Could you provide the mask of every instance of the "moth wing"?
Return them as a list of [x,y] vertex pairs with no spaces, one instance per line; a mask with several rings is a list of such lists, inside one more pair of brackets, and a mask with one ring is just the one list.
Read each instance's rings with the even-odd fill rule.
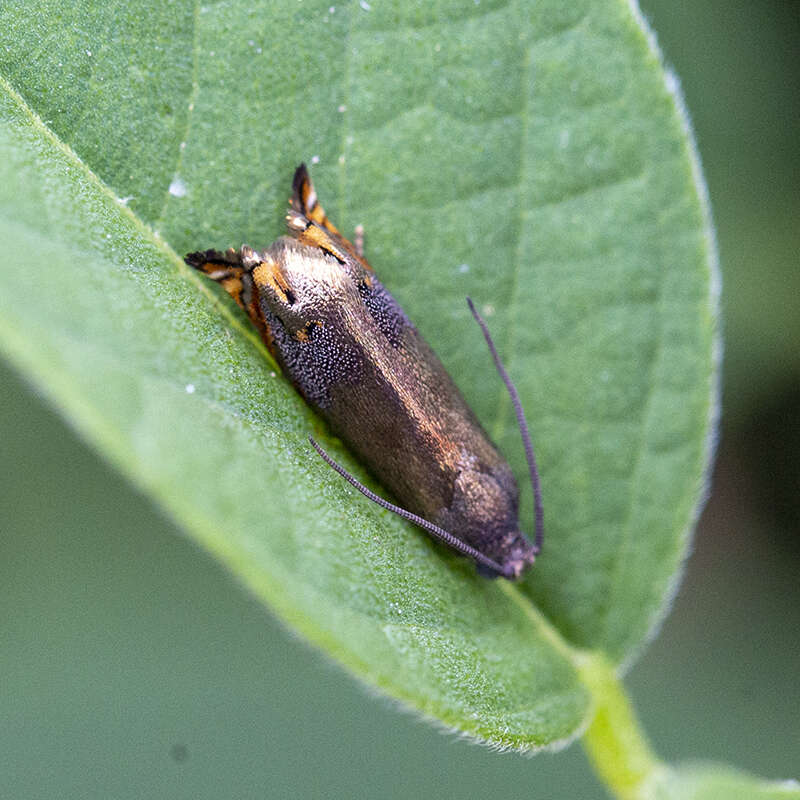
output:
[[[363,267],[371,272],[372,268],[360,252],[333,224],[327,216],[319,201],[305,164],[301,163],[297,168],[293,178],[289,226],[290,230],[294,235],[298,226],[291,221],[292,212],[301,216],[309,223],[313,223],[313,227],[307,224],[306,229],[312,231],[304,240],[302,236],[298,236],[299,241],[316,246],[323,246],[324,241],[335,242],[336,248],[324,248],[336,255],[336,250],[343,250]],[[321,235],[323,230],[328,233],[328,238]]]
[[245,271],[239,251],[230,248],[224,252],[216,250],[199,251],[187,254],[184,258],[185,263],[216,281],[232,296],[239,306],[246,309],[243,294],[243,275]]
[[294,175],[292,187],[292,195],[290,200],[291,208],[335,235],[341,236],[337,228],[331,223],[319,201],[305,164],[301,163],[297,168]]
[[252,269],[262,261],[261,257],[251,248],[245,245],[239,251],[231,248],[223,252],[216,250],[197,251],[186,255],[184,261],[190,266],[205,274],[220,284],[225,290],[248,315],[260,334],[270,353],[275,356],[274,338],[270,327],[265,320],[253,283]]

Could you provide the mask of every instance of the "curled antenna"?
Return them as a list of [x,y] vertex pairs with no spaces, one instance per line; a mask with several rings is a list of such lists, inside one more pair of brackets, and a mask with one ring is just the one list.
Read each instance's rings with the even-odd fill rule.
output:
[[331,467],[360,492],[371,501],[420,527],[432,536],[460,553],[473,559],[499,575],[511,579],[515,576],[512,570],[504,568],[498,563],[474,548],[460,540],[446,530],[407,510],[388,502],[367,488],[343,467],[327,454],[310,435],[308,440],[318,453]]
[[518,393],[511,379],[503,366],[486,324],[477,311],[471,299],[467,297],[467,302],[473,316],[481,329],[498,372],[506,387],[510,396],[514,409],[523,442],[534,497],[535,527],[534,552],[538,555],[541,551],[544,533],[543,522],[543,512],[540,482],[532,443],[530,438],[529,431]]

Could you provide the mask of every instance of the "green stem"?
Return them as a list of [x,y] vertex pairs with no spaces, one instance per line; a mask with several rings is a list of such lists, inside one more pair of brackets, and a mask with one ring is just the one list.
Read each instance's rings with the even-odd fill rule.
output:
[[613,666],[602,653],[579,650],[568,643],[546,617],[512,583],[504,582],[498,585],[523,611],[545,640],[575,667],[582,685],[589,691],[593,707],[592,720],[582,739],[583,746],[598,777],[610,793],[620,800],[651,800],[656,797],[697,798],[703,797],[770,798],[783,797],[800,799],[800,786],[795,782],[766,782],[743,774],[724,765],[706,765],[701,768],[673,768],[659,760],[653,752]]
[[602,653],[573,648],[552,625],[513,584],[505,582],[499,586],[526,613],[541,635],[559,652],[574,665],[584,686],[589,690],[593,704],[593,719],[582,739],[585,750],[599,778],[619,800],[640,800],[648,795],[647,787],[666,777],[671,769],[658,759],[650,748],[646,735],[639,724],[631,704],[613,667]]
[[639,724],[629,699],[613,668],[603,656],[598,654],[583,654],[577,664],[581,679],[591,692],[595,706],[593,719],[582,740],[586,752],[596,772],[608,789],[621,800],[638,800],[646,795],[645,786],[663,775],[669,769],[653,754],[646,736]]

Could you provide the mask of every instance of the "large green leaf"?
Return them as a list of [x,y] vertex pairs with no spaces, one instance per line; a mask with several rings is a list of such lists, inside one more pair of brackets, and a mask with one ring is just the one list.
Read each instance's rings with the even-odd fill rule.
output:
[[[627,4],[475,1],[322,3],[276,0],[259,4],[25,3],[0,9],[0,121],[0,222],[7,260],[0,277],[0,346],[96,445],[291,623],[371,684],[452,726],[502,745],[526,748],[563,741],[579,730],[587,715],[587,694],[574,670],[575,647],[602,649],[617,664],[632,656],[663,611],[683,555],[707,464],[713,388],[712,248],[686,127],[652,45]],[[522,586],[480,580],[472,567],[353,493],[311,453],[305,436],[325,432],[271,364],[243,317],[179,261],[186,250],[247,242],[261,247],[279,235],[292,167],[310,161],[320,196],[338,226],[366,225],[370,260],[440,355],[522,479],[523,459],[510,407],[462,298],[470,293],[484,309],[529,413],[543,474],[547,530],[545,554]],[[329,443],[353,470],[359,466]]]

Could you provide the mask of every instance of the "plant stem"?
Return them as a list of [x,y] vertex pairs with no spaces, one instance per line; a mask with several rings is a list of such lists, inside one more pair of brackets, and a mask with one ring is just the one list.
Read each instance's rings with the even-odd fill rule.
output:
[[601,654],[582,654],[578,665],[579,673],[584,683],[590,690],[595,704],[594,717],[582,740],[586,752],[597,774],[610,791],[621,800],[637,800],[645,795],[644,787],[667,771],[668,767],[658,760],[651,750],[645,734],[639,724],[631,704],[613,668]]
[[602,653],[576,649],[567,642],[556,628],[510,583],[503,583],[499,587],[524,610],[541,634],[551,645],[574,665],[584,686],[589,690],[593,704],[593,720],[582,738],[583,746],[597,775],[611,793],[622,800],[641,800],[648,795],[647,788],[665,777],[671,769],[655,756],[614,668]]

